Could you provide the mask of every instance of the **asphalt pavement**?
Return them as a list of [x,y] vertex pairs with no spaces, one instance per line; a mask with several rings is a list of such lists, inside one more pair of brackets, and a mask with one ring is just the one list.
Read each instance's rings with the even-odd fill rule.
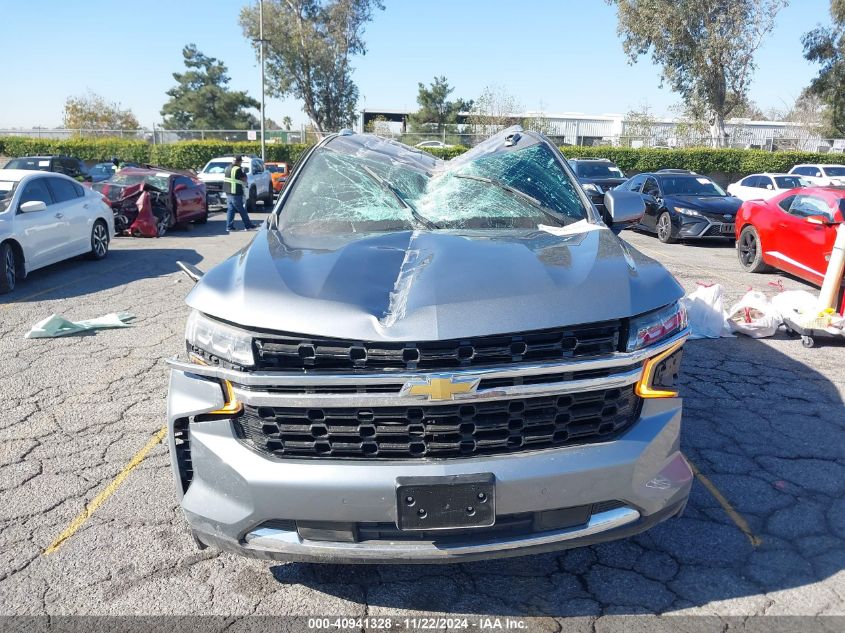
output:
[[[0,410],[0,615],[316,615],[363,616],[456,615],[524,618],[534,629],[610,629],[616,615],[663,614],[668,616],[845,615],[845,346],[807,348],[782,333],[765,341],[740,338],[688,342],[683,364],[684,424],[682,446],[699,473],[685,515],[628,540],[540,556],[444,566],[351,566],[267,563],[194,547],[176,503],[165,445],[161,441],[168,375],[164,360],[184,349],[185,296],[192,283],[175,266],[180,259],[206,270],[249,243],[252,233],[225,234],[219,214],[207,224],[154,239],[117,238],[104,262],[73,260],[33,273],[15,292],[0,299],[0,343],[4,401]],[[636,247],[665,264],[689,291],[699,282],[724,284],[727,301],[737,300],[750,286],[775,295],[779,278],[785,288],[814,289],[788,276],[743,274],[729,243],[661,245],[654,237],[627,232],[623,236]],[[31,325],[55,312],[71,318],[88,318],[125,310],[136,315],[131,328],[57,339],[26,340],[24,335]]]

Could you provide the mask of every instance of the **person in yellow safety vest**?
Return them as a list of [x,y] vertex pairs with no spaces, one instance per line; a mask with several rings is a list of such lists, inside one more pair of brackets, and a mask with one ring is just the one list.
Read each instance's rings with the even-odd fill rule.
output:
[[257,227],[252,224],[244,207],[244,186],[247,180],[246,175],[241,166],[242,160],[241,156],[235,156],[231,165],[227,167],[224,173],[224,189],[227,199],[227,223],[226,227],[227,233],[235,230],[234,224],[235,212],[238,212],[243,222],[245,231],[251,230]]

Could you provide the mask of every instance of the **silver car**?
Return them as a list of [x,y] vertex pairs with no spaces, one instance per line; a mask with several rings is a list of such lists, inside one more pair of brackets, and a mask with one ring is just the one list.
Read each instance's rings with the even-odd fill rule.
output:
[[[303,158],[266,223],[251,244],[202,276],[188,297],[187,360],[171,359],[168,415],[171,462],[183,512],[198,543],[261,558],[323,562],[412,563],[450,562],[542,552],[627,537],[683,511],[693,478],[679,447],[682,406],[675,387],[687,325],[680,286],[663,267],[630,247],[605,226],[556,147],[541,136],[515,126],[447,163],[405,145],[369,135],[342,133],[321,141]],[[642,198],[629,192],[608,192],[605,201],[615,228],[636,221],[643,211]]]

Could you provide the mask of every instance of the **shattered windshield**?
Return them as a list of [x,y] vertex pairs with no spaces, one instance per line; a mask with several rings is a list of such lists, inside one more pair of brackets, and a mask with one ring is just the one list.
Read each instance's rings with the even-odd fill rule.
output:
[[164,192],[168,190],[168,185],[169,175],[149,174],[150,175],[138,174],[126,174],[118,173],[108,180],[107,184],[125,187],[141,183],[145,183]]
[[17,183],[12,181],[0,181],[0,212],[4,212],[9,206]]
[[349,147],[340,142],[338,150],[331,144],[315,150],[303,168],[281,211],[282,229],[327,233],[386,231],[417,229],[535,229],[540,225],[564,226],[587,218],[587,211],[571,181],[550,149],[542,142],[520,149],[483,153],[474,160],[450,163],[439,163],[431,169],[375,151],[340,151]]

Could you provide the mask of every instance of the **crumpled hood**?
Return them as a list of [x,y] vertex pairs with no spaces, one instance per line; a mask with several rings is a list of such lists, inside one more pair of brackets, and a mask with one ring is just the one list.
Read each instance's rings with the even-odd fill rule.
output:
[[587,224],[587,230],[558,236],[545,231],[408,231],[388,233],[297,237],[264,228],[249,246],[206,273],[187,298],[188,305],[202,312],[247,328],[359,340],[433,340],[532,330],[627,317],[665,305],[684,295],[680,286],[661,265],[636,251],[606,229]]
[[669,195],[664,200],[664,206],[677,206],[697,210],[708,214],[731,215],[735,215],[742,204],[742,200],[732,196],[695,196]]

